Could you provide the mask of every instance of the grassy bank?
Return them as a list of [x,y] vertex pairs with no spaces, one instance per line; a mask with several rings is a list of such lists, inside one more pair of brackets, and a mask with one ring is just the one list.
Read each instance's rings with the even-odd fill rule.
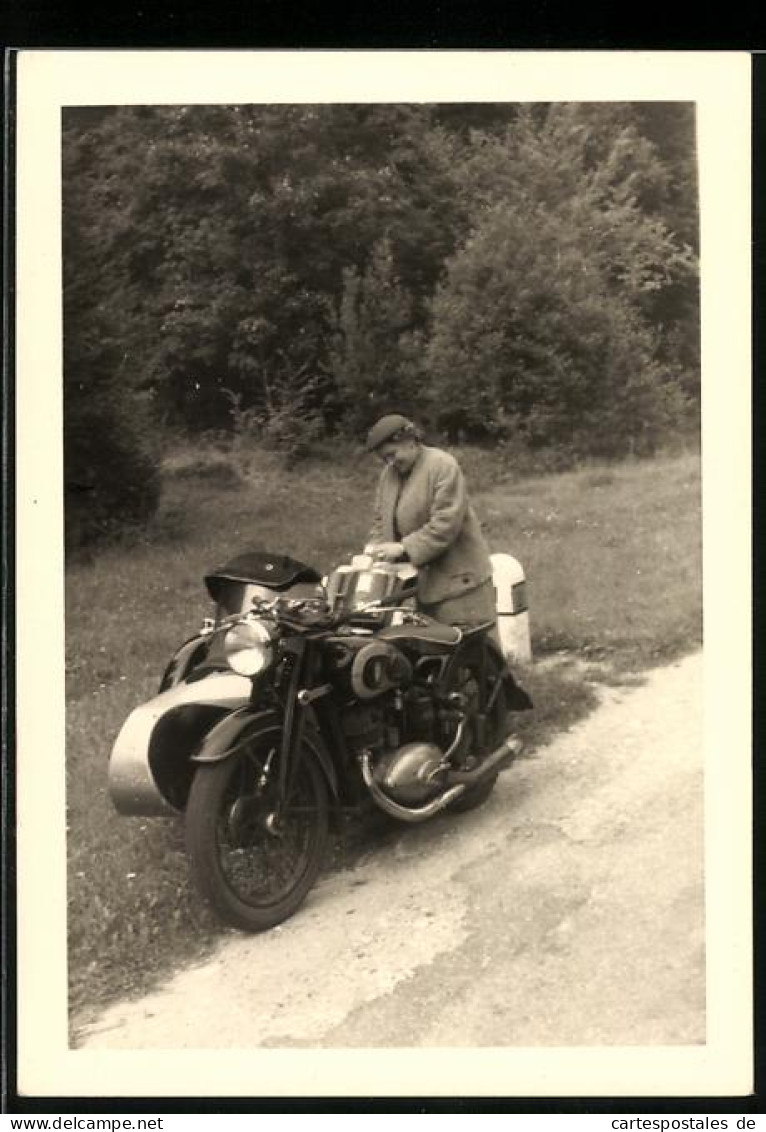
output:
[[[363,457],[304,465],[287,473],[265,454],[253,458],[242,481],[222,454],[198,451],[168,460],[162,507],[151,529],[140,538],[104,551],[90,563],[71,565],[67,577],[67,776],[71,1003],[78,1007],[144,989],[158,973],[214,942],[222,932],[189,889],[180,823],[117,817],[106,792],[106,764],[112,742],[130,708],[153,694],[169,653],[209,612],[201,577],[206,569],[250,545],[285,551],[325,569],[363,545],[376,469]],[[537,708],[522,724],[529,751],[589,710],[596,701],[592,680],[618,679],[698,646],[701,637],[700,518],[700,464],[694,455],[582,468],[562,474],[521,479],[489,453],[468,450],[461,454],[474,501],[494,550],[507,550],[523,562],[528,576],[534,651],[541,663],[524,676]]]

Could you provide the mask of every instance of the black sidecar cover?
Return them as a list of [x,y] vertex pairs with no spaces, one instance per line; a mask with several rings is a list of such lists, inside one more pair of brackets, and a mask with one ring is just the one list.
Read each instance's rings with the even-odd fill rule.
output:
[[316,585],[321,582],[321,575],[311,566],[285,555],[262,550],[252,550],[240,554],[208,572],[203,579],[213,601],[220,604],[228,586],[232,583],[262,586],[274,591],[281,592],[300,584]]

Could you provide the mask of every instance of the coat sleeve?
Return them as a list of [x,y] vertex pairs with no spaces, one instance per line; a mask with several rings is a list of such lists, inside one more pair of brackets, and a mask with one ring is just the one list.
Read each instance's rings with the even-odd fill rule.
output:
[[436,469],[430,488],[429,513],[428,521],[421,527],[405,536],[402,541],[409,558],[416,565],[423,565],[439,557],[449,548],[461,532],[467,508],[467,495],[464,477],[457,461],[449,460]]

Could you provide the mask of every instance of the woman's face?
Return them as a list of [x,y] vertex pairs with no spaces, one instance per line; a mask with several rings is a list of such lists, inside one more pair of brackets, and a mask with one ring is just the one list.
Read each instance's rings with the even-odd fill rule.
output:
[[406,475],[411,469],[418,455],[419,444],[412,436],[397,440],[392,438],[379,446],[376,450],[376,454],[382,461],[391,466],[401,475]]

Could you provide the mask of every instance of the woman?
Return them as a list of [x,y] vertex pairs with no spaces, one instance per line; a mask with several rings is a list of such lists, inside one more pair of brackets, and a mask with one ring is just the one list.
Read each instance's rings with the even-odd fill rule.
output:
[[454,457],[441,449],[424,445],[417,427],[403,415],[391,414],[379,419],[368,434],[366,447],[386,463],[378,482],[373,526],[367,549],[377,557],[389,561],[408,560],[420,568],[419,605],[422,611],[444,623],[466,626],[495,621],[496,605],[489,551],[468,498],[463,473]]

